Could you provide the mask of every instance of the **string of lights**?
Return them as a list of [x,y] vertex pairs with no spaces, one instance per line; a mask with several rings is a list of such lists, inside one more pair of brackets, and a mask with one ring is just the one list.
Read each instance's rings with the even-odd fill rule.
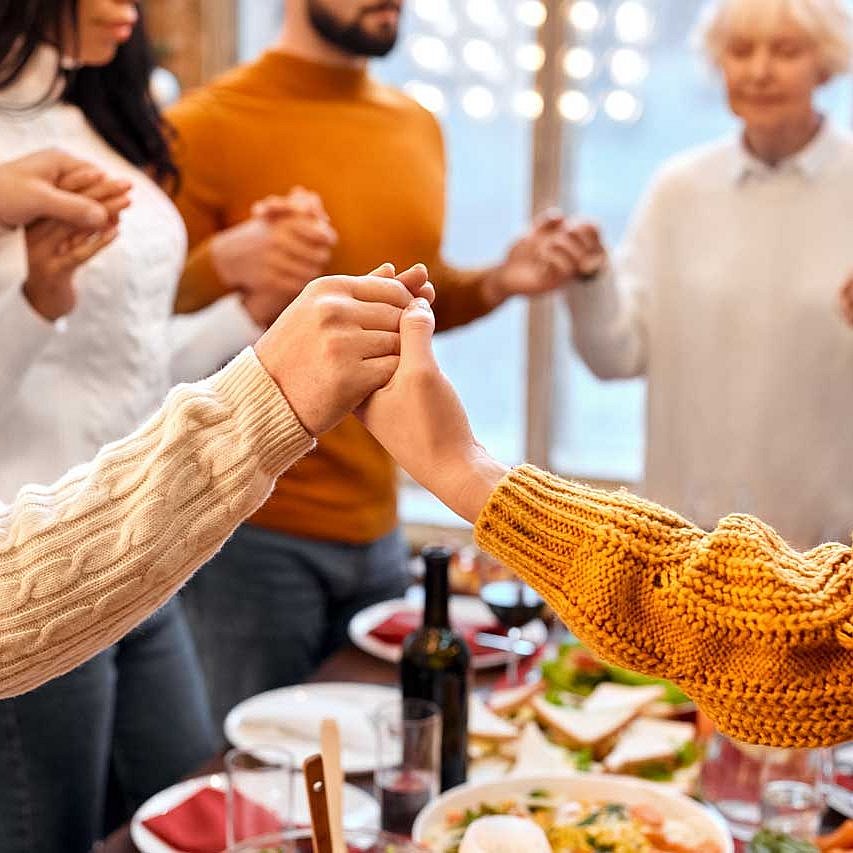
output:
[[[429,110],[441,115],[459,107],[472,120],[487,121],[508,110],[526,120],[536,120],[545,108],[542,94],[535,89],[535,76],[546,60],[543,48],[536,41],[536,32],[547,20],[547,8],[541,0],[413,0],[414,13],[405,43],[414,73],[403,88]],[[649,48],[653,42],[655,23],[652,0],[573,0],[565,6],[568,48],[561,58],[566,83],[556,105],[563,119],[578,126],[599,119],[629,125],[640,120],[643,113],[642,87],[650,72]]]

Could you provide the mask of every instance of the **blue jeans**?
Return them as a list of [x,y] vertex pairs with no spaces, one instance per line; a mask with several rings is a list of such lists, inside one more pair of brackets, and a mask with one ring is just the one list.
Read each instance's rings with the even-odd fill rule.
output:
[[104,833],[108,778],[114,779],[125,820],[145,799],[184,776],[210,758],[214,751],[213,728],[189,631],[179,601],[173,600],[115,645],[73,671],[25,695],[0,702],[0,850],[5,853],[86,853]]
[[244,524],[184,589],[183,598],[209,690],[214,719],[220,727],[229,710],[240,701],[259,692],[304,681],[323,659],[345,642],[349,618],[364,607],[405,593],[407,548],[399,530],[367,546],[303,539]]

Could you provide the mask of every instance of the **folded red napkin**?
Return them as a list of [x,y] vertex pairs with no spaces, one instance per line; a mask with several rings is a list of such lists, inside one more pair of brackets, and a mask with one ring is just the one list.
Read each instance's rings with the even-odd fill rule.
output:
[[[205,787],[169,811],[143,821],[143,825],[165,843],[185,853],[221,853],[227,846],[225,828],[226,803],[224,792],[209,787]],[[240,823],[236,828],[238,837],[250,837],[274,832],[282,828],[280,819],[265,808],[249,800],[236,791],[239,804],[237,811],[241,818]]]
[[[370,631],[369,635],[383,642],[393,645],[401,645],[406,636],[421,625],[423,618],[421,613],[417,611],[406,610],[394,614]],[[454,627],[465,639],[473,655],[492,655],[496,653],[496,649],[480,646],[474,642],[474,638],[477,633],[487,633],[505,635],[507,631],[497,622],[484,623],[456,622]]]

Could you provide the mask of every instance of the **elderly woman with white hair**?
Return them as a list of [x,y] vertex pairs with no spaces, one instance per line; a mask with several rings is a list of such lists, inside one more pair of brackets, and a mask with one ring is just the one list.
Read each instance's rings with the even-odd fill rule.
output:
[[575,266],[583,271],[598,258],[606,258],[597,276],[572,282],[567,294],[576,348],[591,370],[601,378],[648,377],[648,432],[645,491],[652,499],[678,508],[707,529],[732,510],[756,513],[800,548],[830,539],[848,540],[853,519],[853,480],[837,476],[853,454],[853,336],[839,307],[839,295],[853,268],[853,141],[814,107],[816,89],[848,68],[851,58],[851,19],[842,0],[715,0],[706,10],[698,29],[699,40],[723,78],[730,108],[742,125],[739,134],[675,157],[660,170],[636,214],[617,259],[611,265],[591,224],[574,226]]

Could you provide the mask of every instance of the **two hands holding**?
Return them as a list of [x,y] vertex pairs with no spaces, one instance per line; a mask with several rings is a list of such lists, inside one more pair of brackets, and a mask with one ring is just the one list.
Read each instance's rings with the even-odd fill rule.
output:
[[255,344],[256,355],[278,385],[304,427],[315,436],[328,430],[353,411],[406,472],[461,516],[473,522],[507,468],[491,458],[473,436],[465,411],[454,389],[437,364],[431,347],[435,323],[431,308],[434,291],[423,264],[396,275],[392,264],[385,264],[365,277],[333,276],[312,281]]
[[[213,266],[226,287],[241,294],[244,306],[254,321],[264,329],[300,294],[307,283],[327,273],[338,235],[319,195],[297,186],[285,196],[270,196],[254,204],[248,219],[217,234],[210,243]],[[490,270],[482,284],[484,302],[493,308],[512,296],[533,296],[552,291],[575,279],[595,276],[606,262],[606,252],[602,245],[598,229],[590,223],[570,221],[555,209],[544,214],[509,249],[503,261]]]
[[2,165],[0,171],[0,224],[10,228],[25,226],[28,261],[28,275],[23,287],[25,296],[35,310],[48,320],[53,321],[71,312],[76,305],[77,297],[73,275],[79,267],[114,241],[118,234],[118,221],[121,211],[130,206],[130,182],[110,178],[95,166],[55,149],[46,149]]

